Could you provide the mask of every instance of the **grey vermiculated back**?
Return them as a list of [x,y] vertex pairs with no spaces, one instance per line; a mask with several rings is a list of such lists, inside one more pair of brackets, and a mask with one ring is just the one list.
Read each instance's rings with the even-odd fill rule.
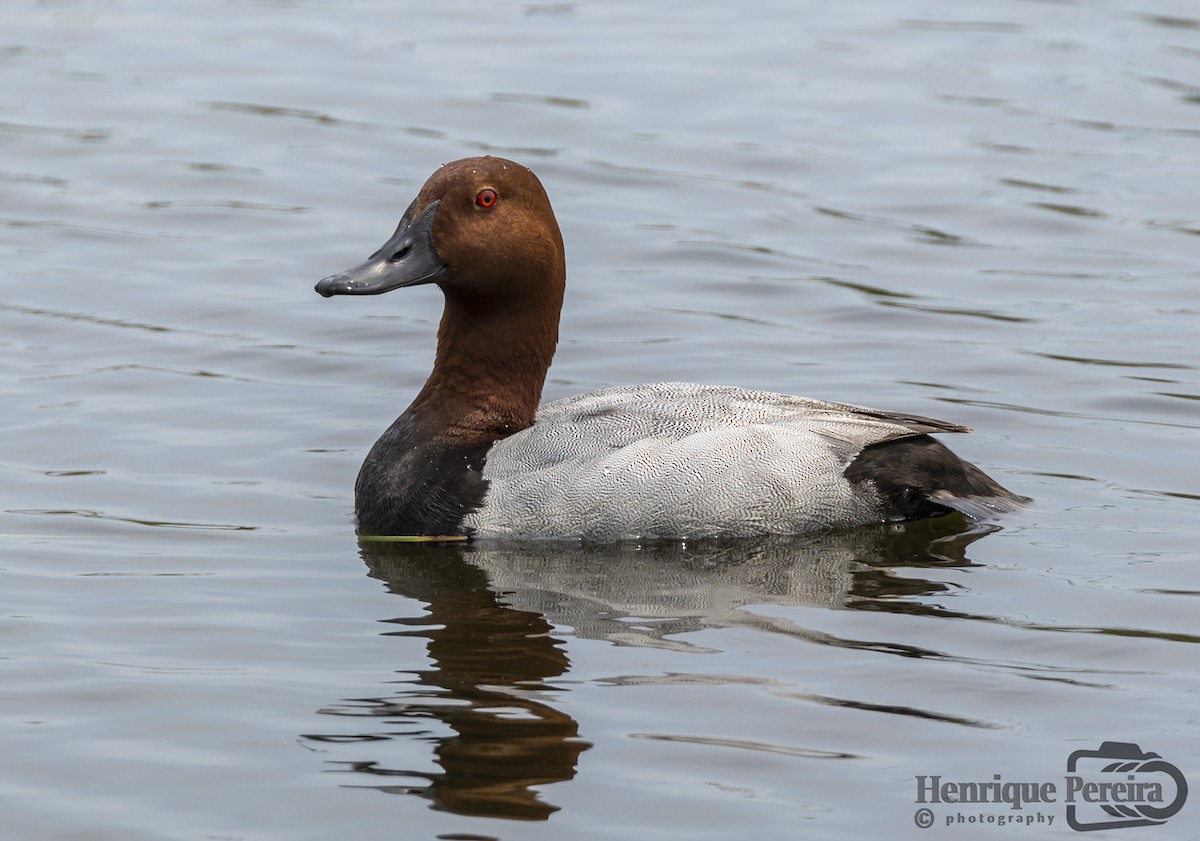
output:
[[563,537],[563,523],[578,523],[576,537],[601,541],[630,537],[800,534],[885,518],[880,496],[843,478],[843,471],[867,445],[922,433],[967,431],[965,427],[925,418],[746,389],[678,383],[659,383],[606,389],[560,400],[542,407],[535,425],[493,445],[483,473],[490,484],[484,506],[463,521],[479,537]]

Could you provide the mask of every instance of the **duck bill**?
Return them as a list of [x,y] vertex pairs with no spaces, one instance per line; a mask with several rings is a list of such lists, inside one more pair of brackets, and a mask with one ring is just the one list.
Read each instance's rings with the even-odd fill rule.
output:
[[348,295],[371,295],[380,294],[399,288],[437,282],[445,275],[446,267],[436,252],[432,237],[432,225],[441,200],[437,200],[431,203],[419,216],[415,215],[416,202],[409,206],[392,237],[365,262],[344,272],[324,278],[317,283],[315,289],[321,296]]

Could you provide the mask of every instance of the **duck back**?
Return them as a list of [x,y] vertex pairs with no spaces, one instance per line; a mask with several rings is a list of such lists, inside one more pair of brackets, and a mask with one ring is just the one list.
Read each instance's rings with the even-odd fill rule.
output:
[[[658,383],[606,389],[553,402],[542,408],[533,426],[493,445],[482,473],[488,487],[485,503],[464,517],[463,525],[479,537],[574,537],[602,541],[634,537],[692,537],[797,534],[949,512],[955,492],[937,502],[928,493],[944,489],[935,473],[947,473],[941,462],[970,467],[924,433],[967,431],[965,427],[925,418],[748,389],[678,383]],[[909,440],[935,445],[924,460],[910,465],[915,473],[879,473],[871,456],[858,470],[852,466],[874,446]],[[894,457],[881,461],[894,468]]]

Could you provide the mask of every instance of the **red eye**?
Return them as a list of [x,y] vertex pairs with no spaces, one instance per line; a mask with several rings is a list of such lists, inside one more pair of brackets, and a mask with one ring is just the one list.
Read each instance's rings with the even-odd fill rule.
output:
[[490,209],[495,206],[498,200],[498,195],[493,189],[484,189],[479,192],[476,197],[476,205],[485,209]]

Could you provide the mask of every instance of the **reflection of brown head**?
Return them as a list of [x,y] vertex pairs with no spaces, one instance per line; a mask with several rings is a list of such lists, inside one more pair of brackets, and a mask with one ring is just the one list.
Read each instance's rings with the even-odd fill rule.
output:
[[555,689],[543,681],[565,674],[570,665],[560,642],[551,636],[552,627],[542,614],[511,609],[489,587],[485,572],[463,561],[461,547],[414,544],[364,543],[364,555],[373,576],[384,580],[393,592],[427,603],[427,615],[390,620],[407,628],[392,634],[425,637],[434,668],[418,673],[403,696],[374,702],[368,715],[388,717],[389,722],[434,719],[452,730],[452,735],[436,736],[434,752],[442,774],[383,769],[372,763],[355,764],[357,771],[388,777],[424,778],[426,786],[378,786],[382,791],[419,794],[438,808],[458,814],[542,821],[558,808],[541,800],[535,787],[573,778],[579,754],[591,745],[578,737],[578,722],[545,701]]

